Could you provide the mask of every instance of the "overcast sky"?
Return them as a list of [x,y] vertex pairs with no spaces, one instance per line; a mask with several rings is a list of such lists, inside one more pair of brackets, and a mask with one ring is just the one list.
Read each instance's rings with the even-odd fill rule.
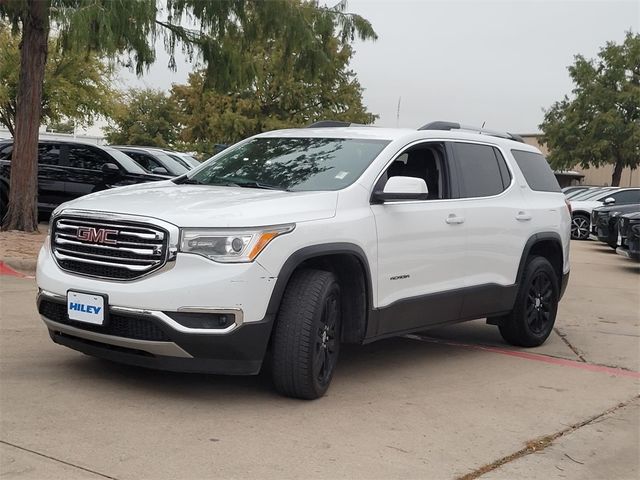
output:
[[[599,48],[609,41],[622,42],[626,30],[640,31],[640,0],[563,1],[543,0],[480,1],[384,0],[349,0],[348,9],[369,19],[380,37],[376,42],[356,42],[352,66],[365,90],[364,100],[370,111],[379,114],[378,126],[396,126],[398,100],[401,96],[399,126],[415,128],[432,120],[449,120],[478,126],[485,122],[488,128],[524,133],[536,132],[543,116],[542,109],[572,90],[566,68],[577,53],[594,58]],[[122,86],[145,86],[168,89],[173,82],[184,82],[192,67],[179,57],[178,72],[167,71],[167,58],[159,41],[157,62],[142,79],[122,71]]]

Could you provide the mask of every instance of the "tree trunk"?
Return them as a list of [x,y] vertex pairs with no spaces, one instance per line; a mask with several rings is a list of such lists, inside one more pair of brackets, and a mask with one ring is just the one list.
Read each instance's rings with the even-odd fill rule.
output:
[[622,174],[624,166],[623,162],[619,159],[615,164],[612,176],[611,186],[619,187],[620,183]]
[[37,231],[38,223],[37,205],[38,133],[40,123],[42,94],[48,43],[50,0],[28,0],[22,19],[21,59],[15,123],[15,132],[11,164],[10,190],[7,213],[3,222],[3,230]]

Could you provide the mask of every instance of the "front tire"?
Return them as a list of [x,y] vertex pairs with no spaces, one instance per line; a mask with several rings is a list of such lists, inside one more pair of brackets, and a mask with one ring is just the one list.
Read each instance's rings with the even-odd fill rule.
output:
[[499,326],[499,330],[504,340],[513,345],[525,347],[535,347],[543,344],[552,331],[556,317],[559,298],[559,292],[558,279],[555,271],[547,259],[542,257],[532,257],[527,263],[518,292],[515,306],[512,312],[504,318]]
[[293,273],[285,291],[278,315],[272,345],[272,378],[277,391],[286,396],[304,399],[315,399],[321,397],[327,390],[331,381],[339,353],[341,333],[340,302],[340,287],[334,274],[325,271],[306,269]]
[[572,216],[571,229],[571,238],[579,240],[586,240],[589,238],[590,220],[586,215],[580,214],[576,214]]

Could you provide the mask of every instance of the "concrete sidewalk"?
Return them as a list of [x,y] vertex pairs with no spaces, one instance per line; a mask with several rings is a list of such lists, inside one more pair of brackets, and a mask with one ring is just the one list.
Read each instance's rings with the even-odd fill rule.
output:
[[[427,332],[422,336],[386,340],[363,347],[348,347],[343,351],[335,380],[326,397],[312,403],[281,398],[272,391],[267,371],[255,378],[176,374],[133,368],[94,359],[53,344],[34,307],[34,281],[0,276],[0,474],[10,478],[280,478],[403,478],[442,479],[485,474],[486,478],[637,478],[638,426],[638,353],[640,345],[638,270],[634,265],[590,242],[573,243],[573,275],[556,324],[558,329],[544,346],[524,352],[505,346],[495,328],[478,321]],[[541,439],[564,433],[533,453],[525,452],[496,469],[494,464]],[[593,371],[585,369],[590,363],[607,366]]]

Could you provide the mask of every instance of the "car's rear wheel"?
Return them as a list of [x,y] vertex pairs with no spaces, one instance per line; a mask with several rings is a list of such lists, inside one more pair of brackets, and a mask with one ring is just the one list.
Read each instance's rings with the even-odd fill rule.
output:
[[549,337],[555,322],[559,298],[559,285],[556,273],[547,259],[542,257],[531,257],[527,263],[518,292],[515,306],[512,312],[503,318],[499,327],[500,332],[504,340],[513,345],[527,347],[533,347],[541,345]]
[[579,240],[585,240],[589,238],[590,219],[585,215],[580,214],[576,214],[572,216],[571,231],[571,238]]
[[276,388],[281,394],[292,397],[306,399],[314,399],[322,396],[329,387],[337,361],[340,347],[341,329],[340,306],[340,288],[336,278],[332,273],[318,270],[305,269],[294,272],[286,289],[279,311],[272,344],[272,376]]

